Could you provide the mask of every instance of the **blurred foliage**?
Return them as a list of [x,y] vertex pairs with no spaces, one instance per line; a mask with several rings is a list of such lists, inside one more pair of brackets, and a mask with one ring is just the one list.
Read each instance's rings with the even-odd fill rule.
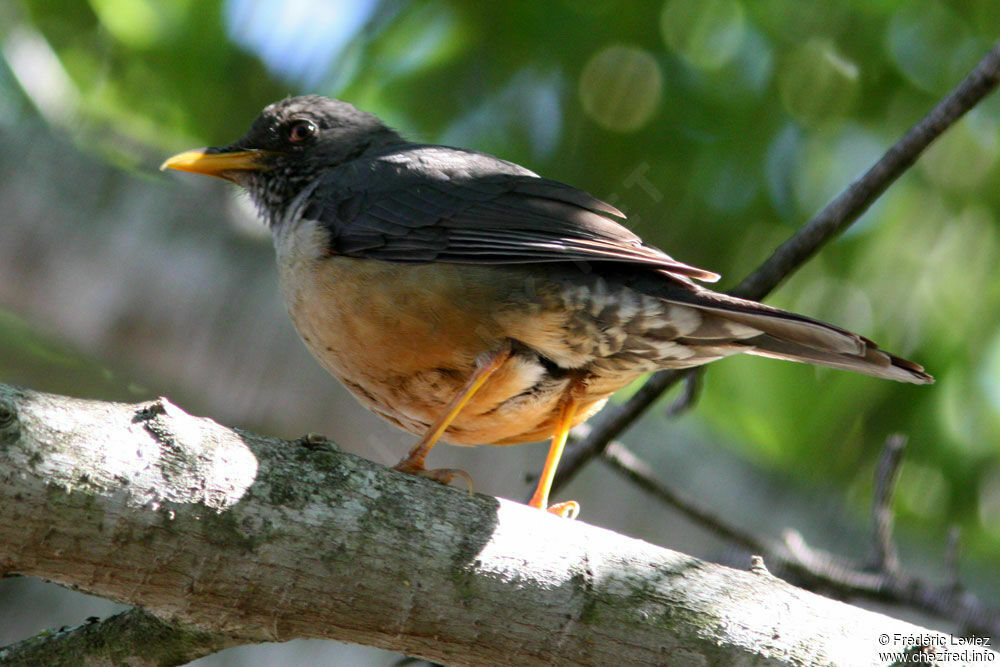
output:
[[[0,381],[41,391],[47,391],[99,398],[106,400],[135,401],[145,397],[149,390],[130,383],[123,374],[96,362],[61,342],[54,340],[12,313],[0,308]],[[46,383],[45,378],[58,378],[58,382]]]
[[[195,145],[227,143],[241,134],[262,106],[289,93],[314,92],[341,97],[374,112],[415,139],[464,145],[500,155],[604,197],[628,212],[634,230],[680,259],[723,272],[731,286],[883,152],[970,69],[996,38],[1000,6],[995,0],[678,0],[620,3],[431,0],[427,2],[269,2],[205,0],[34,0],[0,10],[5,61],[0,71],[0,128],[9,129],[37,112],[72,135],[81,146],[148,169],[156,156]],[[953,129],[843,238],[832,243],[769,301],[860,331],[894,352],[922,362],[939,380],[933,387],[916,387],[757,359],[732,359],[712,366],[696,415],[720,441],[767,466],[815,483],[847,488],[863,513],[877,449],[889,433],[902,430],[911,438],[897,503],[902,523],[937,540],[951,522],[964,528],[966,544],[981,558],[1000,558],[1000,285],[997,212],[1000,207],[998,100],[994,95]]]

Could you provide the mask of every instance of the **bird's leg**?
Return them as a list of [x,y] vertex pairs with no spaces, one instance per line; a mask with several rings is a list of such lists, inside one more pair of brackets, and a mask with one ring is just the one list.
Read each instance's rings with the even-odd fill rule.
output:
[[575,380],[570,386],[562,398],[562,402],[554,436],[537,487],[528,505],[540,509],[544,509],[565,518],[574,519],[579,514],[580,506],[576,501],[565,501],[549,506],[548,499],[554,476],[576,414],[579,406],[579,393],[582,388],[582,384]]
[[450,483],[455,476],[462,477],[467,483],[471,492],[473,485],[471,478],[466,471],[455,469],[426,469],[425,461],[432,448],[465,406],[492,374],[506,362],[513,352],[508,341],[499,350],[481,355],[476,360],[477,367],[463,388],[449,403],[443,413],[428,429],[422,438],[394,468],[399,471],[432,479],[444,484]]

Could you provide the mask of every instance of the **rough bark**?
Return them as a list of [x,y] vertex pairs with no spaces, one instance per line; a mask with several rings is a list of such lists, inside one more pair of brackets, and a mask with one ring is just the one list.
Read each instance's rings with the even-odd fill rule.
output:
[[[0,661],[25,662],[46,655],[46,664],[61,664],[56,651],[63,641],[76,663],[176,664],[230,645],[306,637],[336,639],[380,647],[449,664],[691,664],[836,665],[877,664],[879,651],[907,649],[906,637],[947,639],[943,635],[799,590],[769,575],[762,567],[748,573],[715,565],[579,522],[566,520],[508,501],[469,493],[391,471],[322,442],[285,441],[226,428],[210,420],[189,415],[165,399],[134,406],[74,399],[0,385],[0,572],[32,575],[136,606],[154,617],[136,611],[92,625],[93,642],[81,641],[88,628],[33,639],[0,651]],[[905,638],[881,645],[880,634]],[[166,643],[180,646],[176,651],[153,651]],[[131,629],[112,633],[114,622]]]

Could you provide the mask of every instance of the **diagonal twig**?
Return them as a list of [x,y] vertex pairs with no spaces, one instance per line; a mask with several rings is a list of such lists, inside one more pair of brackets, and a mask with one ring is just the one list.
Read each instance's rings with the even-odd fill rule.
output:
[[[654,497],[684,514],[709,531],[742,547],[749,553],[762,556],[771,572],[796,584],[844,599],[860,597],[905,606],[931,613],[954,622],[965,632],[975,635],[1000,636],[1000,609],[963,590],[952,574],[942,585],[936,585],[902,569],[897,563],[893,569],[875,566],[811,547],[797,531],[787,530],[780,541],[760,535],[732,523],[711,512],[689,497],[665,485],[655,478],[649,466],[616,440],[608,446],[601,460]],[[896,458],[896,464],[886,463],[886,467],[897,466],[902,449],[895,435],[886,444],[883,459]],[[876,489],[873,504],[889,507],[891,498],[881,498],[883,491],[890,493],[895,486],[887,481],[883,489]],[[955,556],[946,553],[946,561],[951,562]]]
[[670,405],[666,411],[667,417],[677,417],[695,405],[700,395],[703,384],[703,366],[691,369],[687,369],[683,379],[683,384],[679,395]]
[[899,569],[898,553],[892,538],[894,517],[891,506],[891,501],[894,494],[903,452],[906,444],[906,437],[899,432],[890,436],[883,447],[876,467],[873,503],[872,508],[873,548],[873,568],[880,571],[895,572]]
[[956,590],[961,590],[962,584],[960,580],[958,559],[961,546],[961,528],[957,525],[950,528],[947,536],[945,548],[944,559],[945,568],[949,578],[949,585]]
[[[763,298],[820,249],[858,219],[885,190],[908,169],[932,142],[994,89],[1000,81],[1000,41],[957,86],[922,119],[908,131],[866,172],[849,186],[783,244],[761,265],[729,292],[734,295],[758,300]],[[588,435],[568,448],[553,484],[553,491],[562,487],[589,461],[602,454],[610,442],[626,429],[655,401],[684,376],[685,371],[667,370],[656,373],[626,402],[618,406],[608,406],[594,423]]]
[[614,440],[606,449],[601,460],[642,489],[667,505],[673,507],[693,520],[699,525],[714,534],[755,553],[771,553],[780,549],[780,545],[774,541],[737,527],[703,507],[692,498],[657,481],[651,468],[622,443]]

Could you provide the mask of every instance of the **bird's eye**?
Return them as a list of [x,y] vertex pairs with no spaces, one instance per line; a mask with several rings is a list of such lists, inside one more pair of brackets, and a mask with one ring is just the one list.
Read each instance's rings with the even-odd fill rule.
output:
[[289,126],[287,134],[289,141],[293,143],[301,143],[313,137],[318,131],[316,125],[310,121],[306,120],[300,120],[294,122]]

